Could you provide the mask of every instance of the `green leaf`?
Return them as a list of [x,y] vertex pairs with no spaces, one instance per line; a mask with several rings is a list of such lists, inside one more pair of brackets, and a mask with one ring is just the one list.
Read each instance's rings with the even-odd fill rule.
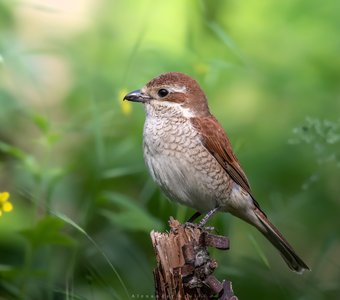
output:
[[0,152],[2,152],[7,154],[17,159],[22,162],[27,169],[28,170],[33,174],[37,176],[38,175],[39,175],[41,171],[37,160],[32,156],[26,153],[20,149],[16,147],[1,141],[0,142]]
[[0,272],[4,272],[9,271],[13,269],[13,266],[8,265],[0,264]]
[[0,141],[0,151],[21,160],[25,160],[25,159],[27,155],[20,149],[4,142]]
[[51,244],[58,245],[71,246],[75,244],[74,240],[65,234],[61,232],[61,231],[65,224],[66,223],[56,217],[48,216],[39,221],[36,226],[31,229],[21,231],[21,234],[31,243],[33,248],[37,248],[41,246]]
[[115,178],[124,176],[131,175],[141,172],[142,172],[143,168],[142,167],[138,167],[134,166],[132,167],[119,167],[110,169],[103,172],[102,177],[107,179],[110,178]]
[[13,12],[10,7],[10,6],[5,3],[2,0],[0,3],[0,27],[3,31],[3,29],[7,29],[13,26],[15,22],[15,18],[13,16]]
[[54,213],[55,215],[67,224],[73,227],[83,234],[94,246],[104,258],[110,267],[113,272],[117,277],[124,290],[126,295],[129,300],[130,298],[129,296],[130,294],[125,284],[117,270],[113,265],[111,261],[104,251],[102,249],[88,233],[79,225],[67,216],[63,214],[58,213]]
[[110,192],[106,192],[104,196],[107,200],[116,205],[120,212],[114,212],[106,209],[101,211],[101,214],[110,220],[111,223],[124,229],[128,230],[149,232],[154,229],[161,230],[163,226],[161,222],[150,214],[143,208],[136,204],[134,200],[124,195],[117,193]]
[[246,64],[246,60],[244,56],[241,52],[240,49],[233,40],[222,28],[218,23],[214,22],[208,22],[208,26],[212,31],[234,54],[245,64]]
[[73,227],[83,234],[92,241],[92,240],[85,230],[79,225],[67,216],[63,214],[59,213],[54,213],[56,216],[67,224]]
[[37,114],[32,115],[32,119],[35,124],[42,132],[47,133],[49,131],[50,125],[48,119],[46,117],[36,113]]
[[51,132],[48,133],[46,137],[47,141],[49,145],[52,145],[59,141],[61,137],[60,133],[51,131]]

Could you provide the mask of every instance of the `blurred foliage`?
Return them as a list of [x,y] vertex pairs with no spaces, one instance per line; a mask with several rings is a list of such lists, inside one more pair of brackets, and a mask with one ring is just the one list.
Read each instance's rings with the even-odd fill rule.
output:
[[14,210],[0,217],[0,299],[121,299],[151,297],[154,292],[152,270],[155,263],[149,236],[150,229],[165,230],[170,215],[185,221],[193,211],[168,202],[151,180],[144,166],[141,147],[144,112],[140,105],[127,106],[120,101],[125,91],[139,88],[159,73],[176,70],[190,74],[199,81],[210,99],[210,108],[227,130],[239,158],[247,173],[255,193],[263,208],[296,248],[313,270],[307,274],[298,276],[290,272],[274,249],[257,233],[246,224],[227,215],[218,215],[212,223],[220,233],[229,235],[232,243],[229,253],[212,252],[219,262],[218,277],[231,279],[236,294],[242,299],[336,299],[340,296],[339,232],[340,126],[340,74],[339,1],[328,0],[321,3],[315,0],[275,1],[221,1],[154,1],[80,1],[0,0],[0,192],[9,191]]

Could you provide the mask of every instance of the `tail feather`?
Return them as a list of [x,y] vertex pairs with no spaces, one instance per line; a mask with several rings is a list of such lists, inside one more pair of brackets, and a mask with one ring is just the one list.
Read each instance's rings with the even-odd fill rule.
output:
[[259,220],[263,226],[263,228],[259,228],[263,235],[272,243],[274,247],[278,249],[281,255],[291,270],[301,274],[306,270],[310,270],[308,266],[304,262],[296,253],[292,247],[282,235],[276,227],[269,221],[265,215],[259,208],[255,208],[254,212]]

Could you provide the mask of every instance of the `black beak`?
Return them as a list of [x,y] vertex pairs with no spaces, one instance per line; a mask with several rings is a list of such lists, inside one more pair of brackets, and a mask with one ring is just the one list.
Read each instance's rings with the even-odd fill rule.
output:
[[141,102],[143,103],[151,99],[152,98],[148,95],[141,92],[141,90],[136,90],[129,93],[125,96],[123,100],[126,100],[134,102]]

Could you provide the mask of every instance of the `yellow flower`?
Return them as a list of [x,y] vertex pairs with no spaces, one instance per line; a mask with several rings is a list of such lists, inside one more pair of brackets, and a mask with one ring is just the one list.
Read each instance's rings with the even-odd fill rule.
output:
[[128,114],[129,116],[132,110],[132,106],[130,102],[128,101],[123,101],[124,96],[129,92],[125,89],[120,89],[118,93],[118,98],[120,105],[122,113],[127,116]]
[[12,211],[13,207],[13,205],[8,201],[10,194],[7,192],[1,192],[0,195],[0,217],[4,212],[8,212]]

